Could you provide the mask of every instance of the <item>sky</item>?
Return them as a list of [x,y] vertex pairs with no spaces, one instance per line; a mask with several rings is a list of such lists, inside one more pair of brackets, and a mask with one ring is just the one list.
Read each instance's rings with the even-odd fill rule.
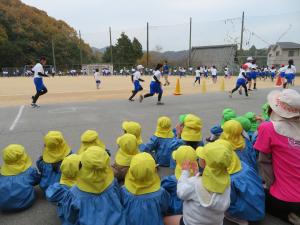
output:
[[232,44],[240,42],[241,29],[241,21],[242,12],[245,11],[245,27],[243,48],[246,49],[254,45],[260,48],[264,48],[279,41],[290,41],[300,43],[300,0],[253,0],[249,1],[243,0],[126,0],[42,0],[21,0],[25,3],[47,12],[49,16],[66,21],[71,26],[75,29],[81,31],[82,38],[93,47],[101,48],[109,45],[109,27],[111,27],[113,44],[115,43],[121,32],[125,32],[130,38],[137,37],[145,49],[146,47],[146,23],[149,22],[149,42],[150,50],[159,50],[163,51],[188,49],[189,43],[189,19],[192,18],[192,46],[200,46],[224,44]]

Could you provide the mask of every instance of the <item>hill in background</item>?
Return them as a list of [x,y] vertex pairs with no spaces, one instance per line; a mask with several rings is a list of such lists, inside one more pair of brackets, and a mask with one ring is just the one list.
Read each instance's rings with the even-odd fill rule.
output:
[[[47,64],[53,64],[52,55],[52,39],[55,47],[56,65],[59,67],[66,67],[80,64],[80,40],[75,29],[74,29],[62,20],[57,20],[47,15],[47,13],[36,8],[27,5],[18,0],[0,0],[0,67],[8,67],[23,66],[27,64],[32,64],[38,60],[42,55],[47,57]],[[81,43],[83,63],[90,63],[99,62],[101,59],[101,53],[93,50],[90,46],[82,41]]]

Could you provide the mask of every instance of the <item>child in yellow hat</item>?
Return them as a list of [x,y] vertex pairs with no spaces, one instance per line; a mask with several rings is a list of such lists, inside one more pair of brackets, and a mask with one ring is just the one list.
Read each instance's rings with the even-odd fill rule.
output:
[[38,169],[41,174],[40,188],[45,192],[49,185],[51,185],[59,181],[61,177],[60,165],[64,158],[70,154],[71,150],[69,146],[64,138],[62,133],[59,131],[49,131],[44,138],[44,148],[43,153],[36,163]]
[[126,218],[126,223],[132,225],[163,225],[163,216],[166,212],[168,207],[169,201],[169,196],[167,192],[160,186],[160,179],[157,173],[155,161],[151,155],[147,153],[139,153],[132,158],[128,172],[125,178],[125,183],[121,190],[122,201],[124,206],[124,211]]
[[32,163],[30,158],[27,154],[24,147],[21,145],[16,144],[12,144],[3,149],[3,164],[0,170],[0,211],[6,211],[11,212],[23,210],[28,208],[32,206],[36,198],[36,194],[34,188],[40,181],[40,175],[36,169],[32,167]]
[[62,200],[63,204],[62,208],[63,216],[70,224],[82,224],[84,220],[84,225],[126,225],[125,217],[123,211],[123,207],[120,200],[120,193],[118,184],[114,178],[113,171],[110,165],[110,158],[105,149],[98,146],[92,146],[81,154],[81,167],[78,172],[76,184],[67,192]]
[[[162,179],[161,184],[164,189],[169,193],[171,198],[170,201],[168,211],[168,215],[175,215],[182,214],[182,200],[178,198],[177,193],[177,184],[178,180],[181,175],[182,171],[182,163],[187,160],[188,160],[193,164],[196,171],[198,171],[197,157],[196,152],[193,148],[189,146],[183,145],[184,146],[180,146],[177,150],[173,151],[172,156],[173,158],[176,162],[175,174],[173,175],[167,176]],[[193,173],[190,175],[194,175]]]
[[228,168],[228,173],[230,174],[231,192],[231,199],[230,206],[227,211],[225,216],[229,220],[238,224],[248,224],[248,221],[259,221],[263,219],[265,215],[265,195],[261,179],[255,170],[239,159],[231,143],[225,140],[220,139],[215,142],[221,145],[226,146],[232,151],[232,157],[230,166]]
[[124,133],[128,133],[134,135],[137,139],[139,149],[141,150],[141,149],[143,145],[142,135],[141,137],[142,130],[141,126],[138,122],[130,121],[124,121],[122,124],[122,128],[124,132]]
[[125,134],[123,135],[117,139],[117,143],[119,147],[115,157],[115,162],[112,166],[114,173],[115,178],[117,179],[119,183],[123,182],[125,178],[125,176],[129,168],[131,160],[135,155],[139,153],[139,151],[136,137],[134,135],[130,134]]
[[153,153],[156,163],[160,165],[160,166],[164,166],[169,167],[172,153],[172,149],[170,147],[174,139],[174,134],[172,130],[172,123],[170,118],[165,116],[163,116],[158,119],[157,124],[156,130],[154,134],[150,139],[149,142],[145,143],[141,149],[142,153],[143,152]]
[[62,200],[65,194],[70,188],[76,184],[77,175],[79,171],[80,160],[80,156],[76,154],[72,154],[68,156],[62,161],[60,168],[61,172],[61,175],[60,182],[49,186],[46,191],[46,196],[47,200],[56,204],[57,204],[58,208],[58,215],[60,218],[62,222],[62,224],[66,225],[69,224],[65,219],[63,216],[62,207],[63,203]]
[[94,130],[86,130],[81,136],[81,144],[80,148],[77,152],[77,154],[81,154],[85,151],[90,147],[93,146],[97,146],[106,149],[106,147],[102,140],[99,139],[99,137],[98,133]]
[[208,224],[212,224],[216,225],[223,224],[224,214],[230,204],[230,177],[227,171],[227,169],[231,162],[232,151],[225,146],[219,144],[215,143],[210,143],[202,147],[197,148],[197,154],[200,158],[200,166],[204,169],[201,177],[199,174],[195,174],[194,163],[188,160],[184,161],[181,166],[182,171],[177,184],[177,194],[179,198],[183,200],[183,215],[167,217],[165,219],[165,225],[177,224],[180,225],[184,224],[189,225]]
[[237,119],[230,120],[224,123],[223,128],[223,132],[221,135],[220,139],[226,140],[226,141],[230,142],[233,147],[234,150],[241,160],[251,167],[255,170],[257,171],[256,155],[255,151],[251,142],[247,137],[247,134],[243,129],[242,123],[244,125],[245,129],[248,129],[250,121],[246,118],[237,117]]

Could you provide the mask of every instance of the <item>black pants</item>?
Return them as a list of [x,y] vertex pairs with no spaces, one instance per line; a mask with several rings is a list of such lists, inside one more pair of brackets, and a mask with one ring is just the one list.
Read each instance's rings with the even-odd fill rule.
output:
[[196,83],[198,80],[199,85],[200,83],[200,77],[196,77],[196,79],[194,83]]
[[272,196],[269,192],[269,190],[265,190],[265,194],[266,198],[265,200],[266,208],[266,212],[270,214],[275,217],[280,218],[280,219],[289,223],[288,216],[291,213],[293,213],[300,217],[300,202],[298,203],[292,202],[288,202],[282,201]]
[[46,94],[48,92],[47,88],[45,88],[41,90],[36,93],[35,96],[34,95],[32,99],[33,101],[31,102],[35,104],[40,96]]
[[[154,96],[154,94],[148,93],[149,94],[145,94],[144,97],[145,98],[149,97]],[[162,97],[162,93],[159,93],[158,96],[158,101],[160,102]]]
[[138,92],[143,90],[142,86],[139,90],[134,90],[133,89],[132,94],[129,99],[129,100],[133,99]]
[[239,89],[241,85],[243,87],[245,91],[245,95],[248,96],[248,92],[246,84],[244,84],[238,85],[238,83],[234,89],[232,89],[231,93],[233,93]]

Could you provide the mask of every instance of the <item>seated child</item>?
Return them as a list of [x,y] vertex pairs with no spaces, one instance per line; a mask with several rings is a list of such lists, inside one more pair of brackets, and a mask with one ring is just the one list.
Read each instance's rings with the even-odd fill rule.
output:
[[225,108],[222,113],[221,127],[223,127],[224,123],[236,117],[236,113],[234,109],[230,108]]
[[202,177],[197,174],[198,168],[195,164],[187,160],[182,165],[182,172],[177,185],[177,194],[179,198],[183,200],[183,215],[167,217],[165,219],[165,224],[168,225],[176,224],[181,225],[192,225],[196,224],[211,225],[223,225],[224,213],[228,208],[230,204],[230,177],[227,171],[227,169],[231,162],[232,152],[230,149],[223,145],[222,145],[215,142],[207,144],[204,148],[200,146],[197,150],[197,154],[200,158],[200,166],[204,169]]
[[248,224],[248,221],[259,221],[263,219],[265,215],[265,195],[261,179],[255,170],[242,161],[241,161],[233,149],[232,145],[227,141],[219,139],[215,142],[231,148],[232,152],[232,157],[231,164],[228,168],[228,172],[230,175],[231,187],[230,202],[230,206],[225,215],[227,219],[238,224]]
[[93,146],[97,146],[106,149],[106,147],[102,140],[99,139],[99,137],[98,133],[94,130],[86,130],[81,136],[81,144],[80,148],[77,153],[78,154],[80,155],[81,154],[85,151],[90,147]]
[[115,178],[117,179],[119,183],[122,183],[129,168],[130,164],[131,161],[134,156],[139,153],[138,145],[137,144],[137,140],[135,136],[131,134],[125,134],[123,135],[117,139],[117,143],[119,146],[119,148],[116,154],[115,158],[115,162],[112,166],[114,173]]
[[132,158],[128,172],[125,178],[125,184],[121,190],[121,197],[124,208],[124,212],[126,217],[126,221],[128,225],[163,225],[163,216],[166,212],[168,207],[169,201],[169,195],[160,185],[160,179],[157,173],[155,161],[151,155],[147,153],[139,153]]
[[178,198],[177,193],[177,183],[180,176],[181,176],[182,170],[181,166],[184,161],[188,160],[193,163],[197,165],[197,156],[195,151],[192,147],[188,146],[181,146],[175,151],[173,151],[172,157],[176,162],[175,175],[172,175],[164,177],[161,182],[162,187],[169,193],[171,198],[170,201],[167,213],[169,214],[167,215],[175,215],[182,214],[182,200]]
[[188,114],[183,114],[179,116],[179,121],[176,125],[174,129],[173,127],[173,132],[175,137],[180,139],[181,137],[181,133],[183,128],[184,122],[184,120],[187,115]]
[[124,132],[124,133],[128,133],[133,135],[136,136],[139,148],[141,150],[142,145],[143,147],[143,142],[141,134],[142,131],[141,126],[139,123],[132,121],[124,121],[122,124],[122,128]]
[[44,149],[43,154],[36,163],[38,169],[41,174],[40,188],[45,192],[49,185],[51,185],[59,181],[61,177],[60,165],[63,159],[70,154],[71,154],[71,150],[60,131],[49,131],[47,135],[44,138]]
[[258,123],[256,114],[252,112],[248,112],[243,116],[250,120],[251,126],[251,127],[248,133],[250,137],[250,139],[252,142],[256,140],[257,134],[257,130],[259,125]]
[[239,118],[235,120],[230,120],[225,123],[223,127],[223,132],[220,138],[229,142],[230,142],[233,147],[233,149],[239,157],[240,160],[244,162],[249,166],[253,168],[257,172],[257,168],[256,153],[250,140],[246,138],[241,134],[245,134],[247,133],[243,131],[243,128],[240,121],[244,124],[245,130],[250,125],[246,123],[250,121],[245,118],[241,118],[237,117]]
[[0,170],[0,210],[3,211],[13,212],[23,210],[28,208],[32,206],[36,198],[36,194],[33,186],[38,185],[40,180],[40,176],[36,168],[31,167],[32,163],[30,158],[27,154],[23,146],[15,144],[12,144],[3,149],[3,164]]
[[92,146],[82,153],[81,158],[81,167],[78,172],[76,185],[75,185],[64,195],[62,208],[63,216],[70,224],[100,225],[125,225],[126,223],[122,205],[120,201],[120,192],[119,187],[114,178],[113,172],[110,166],[110,158],[105,149],[97,146]]
[[46,191],[46,197],[48,201],[52,202],[57,204],[58,208],[58,216],[59,216],[61,220],[63,225],[67,225],[69,224],[63,217],[62,207],[63,203],[62,200],[65,194],[70,188],[76,184],[77,175],[79,170],[80,158],[80,156],[76,154],[72,154],[68,156],[62,161],[60,168],[61,172],[61,177],[60,182],[49,186]]
[[142,152],[154,153],[154,158],[157,164],[161,166],[169,167],[170,163],[171,155],[172,153],[170,148],[170,144],[174,139],[174,134],[172,131],[172,124],[170,118],[166,117],[160,117],[157,122],[157,125],[156,130],[154,134],[150,139],[150,141],[144,144],[141,149]]

